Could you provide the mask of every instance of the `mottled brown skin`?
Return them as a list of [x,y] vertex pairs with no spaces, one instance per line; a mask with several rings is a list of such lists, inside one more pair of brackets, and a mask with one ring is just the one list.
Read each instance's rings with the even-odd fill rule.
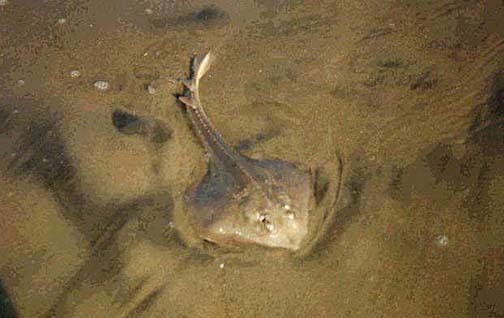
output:
[[202,238],[219,244],[227,244],[236,242],[257,244],[265,246],[297,250],[306,236],[313,195],[312,179],[310,173],[301,171],[293,164],[277,160],[255,160],[242,155],[228,144],[213,126],[204,111],[199,98],[199,81],[210,66],[212,57],[210,53],[202,57],[196,57],[193,62],[191,77],[184,81],[186,92],[180,99],[187,107],[189,117],[209,156],[209,170],[201,182],[187,192],[185,202],[193,224]]

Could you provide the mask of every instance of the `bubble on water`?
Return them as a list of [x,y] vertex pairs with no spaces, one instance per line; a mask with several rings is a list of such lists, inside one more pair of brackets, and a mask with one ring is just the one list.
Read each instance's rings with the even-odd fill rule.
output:
[[76,78],[80,77],[81,73],[79,70],[74,70],[70,71],[70,77],[72,78]]
[[449,240],[447,236],[443,234],[436,237],[435,241],[436,245],[440,247],[444,247],[448,245],[449,244]]
[[96,89],[103,91],[107,90],[109,87],[109,83],[106,81],[102,80],[98,80],[93,83],[95,84],[93,84]]

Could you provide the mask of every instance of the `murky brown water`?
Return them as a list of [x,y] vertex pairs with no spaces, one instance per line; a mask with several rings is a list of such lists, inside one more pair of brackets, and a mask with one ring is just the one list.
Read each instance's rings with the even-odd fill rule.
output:
[[[500,1],[297,1],[293,0],[195,1],[8,1],[0,2],[0,278],[9,300],[0,302],[4,313],[12,306],[20,317],[498,317],[504,314],[504,108],[504,4]],[[217,58],[202,88],[206,111],[223,136],[250,158],[281,160],[298,164],[316,174],[315,194],[316,206],[311,213],[308,238],[297,253],[248,245],[225,247],[202,241],[189,222],[183,198],[185,190],[203,177],[207,168],[205,155],[176,96],[183,90],[177,79],[187,77],[190,56],[212,49]]]

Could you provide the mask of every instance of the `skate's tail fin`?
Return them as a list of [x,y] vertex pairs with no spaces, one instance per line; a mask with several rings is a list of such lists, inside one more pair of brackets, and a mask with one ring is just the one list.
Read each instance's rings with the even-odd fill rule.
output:
[[209,69],[214,59],[212,53],[211,55],[211,51],[209,51],[209,52],[202,56],[196,56],[193,61],[192,89],[198,90],[199,81],[206,73]]
[[199,83],[200,79],[204,76],[209,69],[214,58],[210,51],[204,55],[194,57],[192,64],[192,72],[191,77],[182,81],[184,85],[188,90],[183,96],[178,96],[179,100],[189,107],[194,108],[200,108],[198,93],[199,87]]

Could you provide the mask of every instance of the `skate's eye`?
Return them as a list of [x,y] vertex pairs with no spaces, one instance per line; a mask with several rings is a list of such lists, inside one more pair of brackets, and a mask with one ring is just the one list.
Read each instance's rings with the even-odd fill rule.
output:
[[133,134],[138,133],[141,129],[142,124],[140,118],[132,114],[127,113],[122,111],[114,111],[112,115],[112,122],[115,128],[120,132],[126,134]]

